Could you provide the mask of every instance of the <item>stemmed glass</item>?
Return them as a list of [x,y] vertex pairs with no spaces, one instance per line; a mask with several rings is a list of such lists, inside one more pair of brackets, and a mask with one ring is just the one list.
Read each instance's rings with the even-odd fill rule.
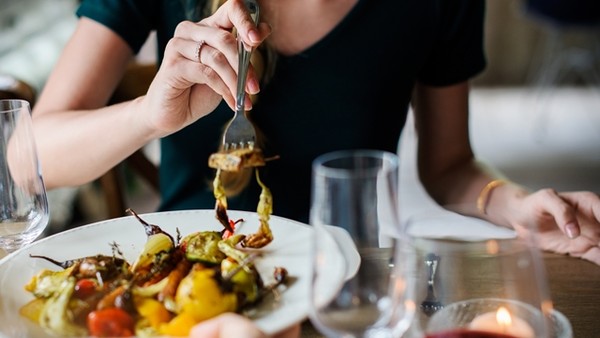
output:
[[26,101],[9,99],[10,100],[0,100],[0,237],[0,248],[10,253],[32,242],[39,237],[48,224],[49,218],[48,204],[46,192],[38,162],[37,153],[33,133],[30,104]]
[[411,249],[407,250],[415,261],[414,270],[407,275],[415,281],[415,302],[419,308],[407,336],[434,338],[438,337],[453,338],[479,337],[484,338],[514,338],[553,337],[570,338],[572,334],[569,321],[554,309],[550,295],[543,261],[535,243],[535,230],[526,238],[521,238],[516,235],[485,221],[442,210],[424,210],[408,218],[404,226]]
[[314,227],[312,282],[310,292],[310,320],[319,331],[329,337],[399,337],[409,325],[415,306],[405,302],[405,293],[408,287],[403,277],[402,250],[404,246],[399,230],[398,205],[398,158],[395,154],[374,150],[335,151],[318,157],[313,163],[312,188],[310,222]]

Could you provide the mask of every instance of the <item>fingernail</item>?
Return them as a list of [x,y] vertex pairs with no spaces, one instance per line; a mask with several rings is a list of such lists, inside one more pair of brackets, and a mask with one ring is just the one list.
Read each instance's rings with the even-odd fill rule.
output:
[[255,30],[253,29],[249,31],[248,35],[251,41],[254,42],[260,42],[260,34]]
[[252,103],[251,99],[247,96],[246,95],[245,102],[245,110],[251,110],[252,108]]
[[565,230],[567,235],[570,239],[573,239],[579,236],[579,230],[577,226],[573,223],[569,223],[565,226]]
[[257,94],[260,90],[259,82],[255,79],[250,79],[247,84],[248,86],[248,88],[247,89],[250,94]]

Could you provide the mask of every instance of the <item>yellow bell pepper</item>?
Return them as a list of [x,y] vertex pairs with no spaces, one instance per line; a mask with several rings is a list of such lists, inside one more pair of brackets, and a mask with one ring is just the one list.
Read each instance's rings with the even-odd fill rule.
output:
[[137,298],[136,301],[136,308],[141,317],[145,318],[153,329],[159,329],[161,324],[169,322],[172,318],[171,314],[160,301],[152,298]]
[[175,336],[188,336],[191,329],[197,322],[191,314],[185,312],[180,314],[175,317],[169,322],[161,325],[159,331],[162,335]]
[[233,293],[226,293],[222,291],[215,277],[215,270],[202,267],[201,265],[196,264],[187,276],[183,278],[179,285],[175,296],[175,300],[177,307],[179,313],[169,323],[160,326],[160,333],[175,336],[185,336],[189,334],[189,330],[196,324],[200,322],[214,317],[222,313],[236,311],[237,307],[237,296]]
[[176,303],[181,312],[188,312],[198,322],[214,317],[222,313],[235,311],[237,307],[237,296],[233,293],[224,293],[219,286],[215,276],[215,269],[197,268],[197,264],[187,276],[182,279],[176,293],[175,298]]

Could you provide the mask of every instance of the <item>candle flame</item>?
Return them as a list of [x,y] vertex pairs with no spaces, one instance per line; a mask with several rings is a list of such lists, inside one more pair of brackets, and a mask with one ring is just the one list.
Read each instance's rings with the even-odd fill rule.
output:
[[512,319],[509,311],[504,307],[500,307],[497,312],[496,315],[496,319],[499,325],[503,327],[510,327],[512,323]]

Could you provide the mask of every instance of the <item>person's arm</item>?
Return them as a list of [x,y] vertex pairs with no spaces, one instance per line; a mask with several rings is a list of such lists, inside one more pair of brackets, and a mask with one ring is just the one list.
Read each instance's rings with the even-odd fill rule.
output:
[[[440,205],[447,206],[460,207],[462,213],[477,215],[476,201],[482,188],[495,177],[495,173],[476,161],[471,146],[469,136],[468,96],[469,88],[467,81],[455,85],[443,87],[436,87],[417,84],[413,98],[413,104],[415,115],[415,120],[418,136],[418,158],[419,178],[430,196]],[[501,219],[495,219],[496,223],[509,226],[508,221]]]
[[[213,111],[223,98],[233,108],[236,88],[237,42],[231,31],[234,26],[246,44],[256,48],[270,33],[270,28],[265,22],[256,27],[241,0],[233,0],[225,3],[214,15],[196,23],[185,21],[178,25],[174,36],[167,45],[161,65],[146,95],[131,101],[105,107],[132,56],[132,50],[122,38],[106,27],[85,17],[81,18],[72,37],[65,48],[34,109],[34,125],[42,171],[48,188],[83,184],[98,177],[151,140],[168,135],[181,129]],[[254,71],[250,68],[247,89],[250,94],[258,92],[258,80]]]
[[541,248],[547,250],[583,258],[600,264],[600,198],[593,192],[558,193],[552,189],[543,189],[536,192],[531,192],[515,183],[502,180],[500,184],[490,183],[503,177],[475,159],[470,143],[469,134],[469,108],[468,99],[469,87],[467,81],[452,86],[436,87],[417,84],[413,99],[416,126],[418,135],[418,164],[420,180],[431,197],[439,204],[454,211],[488,220],[496,224],[515,229],[522,236],[526,236],[534,228],[539,234],[538,239]]
[[79,22],[73,35],[65,48],[34,107],[33,118],[40,161],[47,188],[59,186],[83,184],[99,176],[147,142],[152,135],[148,127],[136,118],[135,103],[126,103],[110,107],[104,108],[122,76],[126,67],[132,56],[132,52],[128,45],[112,31],[98,23],[83,17]]

